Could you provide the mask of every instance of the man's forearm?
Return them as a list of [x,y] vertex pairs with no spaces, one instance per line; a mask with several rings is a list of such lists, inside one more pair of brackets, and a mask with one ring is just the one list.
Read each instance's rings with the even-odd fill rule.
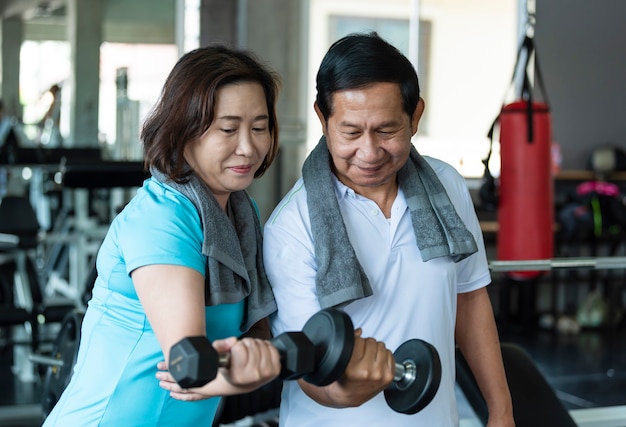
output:
[[512,423],[512,405],[501,354],[500,343],[490,301],[486,289],[482,288],[476,291],[464,294],[459,294],[457,304],[456,341],[470,368],[486,401],[491,417],[509,419]]

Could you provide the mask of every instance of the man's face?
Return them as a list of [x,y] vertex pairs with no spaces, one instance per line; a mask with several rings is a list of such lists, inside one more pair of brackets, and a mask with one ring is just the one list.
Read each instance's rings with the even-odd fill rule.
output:
[[409,117],[403,109],[399,84],[382,82],[362,88],[339,91],[333,95],[333,112],[326,122],[316,106],[315,108],[322,125],[334,166],[334,171],[338,179],[359,194],[368,194],[377,187],[384,186],[391,183],[395,185],[396,174],[408,159],[412,136],[416,133],[418,122],[424,107],[422,99],[413,117]]

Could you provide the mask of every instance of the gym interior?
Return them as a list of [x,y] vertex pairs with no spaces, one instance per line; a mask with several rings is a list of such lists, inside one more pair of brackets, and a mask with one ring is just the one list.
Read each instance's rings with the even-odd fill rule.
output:
[[[82,314],[89,300],[96,253],[112,219],[147,177],[139,135],[142,120],[156,101],[166,75],[182,53],[216,41],[253,50],[279,73],[283,82],[278,105],[281,147],[276,163],[249,188],[264,221],[300,175],[303,160],[319,139],[320,129],[313,107],[316,70],[326,49],[334,40],[354,31],[376,31],[403,52],[417,68],[426,109],[414,142],[420,153],[447,161],[465,177],[481,224],[493,279],[488,291],[494,308],[515,410],[527,415],[517,421],[518,427],[535,426],[626,427],[626,151],[624,54],[626,3],[617,1],[553,0],[225,0],[0,0],[0,99],[0,322],[0,426],[39,426],[71,375]],[[504,112],[529,93],[545,110],[535,132],[544,134],[545,154],[539,158],[505,150]],[[272,382],[261,394],[227,400],[216,425],[276,425],[279,386]],[[487,407],[461,356],[457,360],[457,397],[462,427],[485,426]],[[532,196],[510,210],[503,203],[516,192],[515,179],[535,184]],[[530,237],[520,232],[522,222],[537,232]]]

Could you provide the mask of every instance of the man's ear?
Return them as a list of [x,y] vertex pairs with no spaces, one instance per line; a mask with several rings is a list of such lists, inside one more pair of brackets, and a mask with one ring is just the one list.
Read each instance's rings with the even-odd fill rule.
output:
[[425,105],[424,100],[420,97],[418,103],[411,119],[411,122],[413,134],[417,133],[419,121],[424,111]]
[[326,121],[316,102],[314,102],[314,109],[317,115],[322,127],[322,131],[325,136],[327,135],[327,130]]

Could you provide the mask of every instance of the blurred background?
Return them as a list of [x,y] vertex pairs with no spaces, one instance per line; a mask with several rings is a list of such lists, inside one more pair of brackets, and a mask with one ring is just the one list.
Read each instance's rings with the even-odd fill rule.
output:
[[[49,351],[63,317],[40,313],[38,329],[24,328],[20,310],[58,306],[61,313],[84,306],[95,254],[113,216],[145,178],[139,132],[144,118],[156,101],[168,73],[183,53],[212,42],[251,49],[282,76],[283,85],[278,104],[281,150],[275,165],[249,189],[265,219],[299,176],[303,160],[319,139],[321,128],[313,110],[316,71],[325,52],[334,41],[351,32],[376,31],[406,54],[417,69],[426,109],[414,142],[419,151],[451,163],[467,180],[483,228],[489,256],[496,259],[498,222],[497,207],[485,205],[479,194],[485,180],[485,159],[496,182],[500,174],[500,146],[495,135],[493,144],[487,132],[505,104],[517,99],[522,83],[518,60],[529,62],[534,86],[540,76],[545,87],[536,98],[549,104],[551,116],[550,181],[545,184],[554,193],[555,257],[608,257],[623,261],[625,235],[626,143],[626,57],[624,53],[626,2],[617,0],[229,0],[0,0],[0,209],[16,197],[28,201],[31,206],[11,208],[8,216],[0,215],[0,274],[2,311],[8,320],[2,324],[2,384],[9,384],[0,410],[40,401],[40,374],[27,359],[32,352]],[[626,420],[626,368],[624,355],[625,262],[607,272],[588,272],[589,268],[540,276],[537,280],[514,284],[496,272],[490,291],[504,338],[524,345],[570,410],[599,407],[617,407]],[[614,218],[605,211],[595,211],[594,224],[575,223],[564,236],[565,215],[586,201],[578,200],[580,184],[600,180],[615,185]],[[534,40],[534,57],[520,58],[520,47],[527,36]],[[31,234],[32,244],[23,246],[14,233]],[[35,219],[18,233],[17,224],[33,214]],[[26,297],[19,293],[35,282]],[[33,346],[33,333],[41,335]],[[8,310],[17,307],[16,318]]]

